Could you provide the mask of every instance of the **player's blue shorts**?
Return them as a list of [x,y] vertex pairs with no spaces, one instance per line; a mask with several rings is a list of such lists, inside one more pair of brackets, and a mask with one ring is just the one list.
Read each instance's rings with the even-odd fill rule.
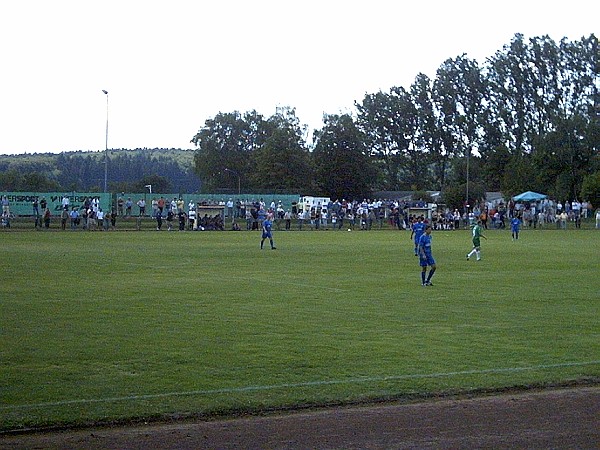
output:
[[270,231],[266,231],[268,232],[263,231],[262,235],[262,239],[266,239],[267,238],[271,239],[272,237],[272,232]]
[[426,254],[424,258],[422,254],[419,254],[420,266],[423,267],[435,265],[435,261],[432,255],[430,254]]

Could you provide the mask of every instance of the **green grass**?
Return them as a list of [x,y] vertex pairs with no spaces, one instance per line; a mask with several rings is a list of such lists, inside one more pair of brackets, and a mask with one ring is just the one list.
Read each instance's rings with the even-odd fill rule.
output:
[[275,232],[277,251],[260,250],[257,232],[94,232],[0,232],[2,276],[0,284],[0,430],[120,420],[212,414],[455,392],[600,379],[600,231],[526,230],[518,242],[512,242],[508,231],[490,231],[483,245],[483,261],[465,261],[471,243],[468,231],[434,232],[433,252],[438,264],[433,287],[423,288],[408,232],[388,231],[357,232]]

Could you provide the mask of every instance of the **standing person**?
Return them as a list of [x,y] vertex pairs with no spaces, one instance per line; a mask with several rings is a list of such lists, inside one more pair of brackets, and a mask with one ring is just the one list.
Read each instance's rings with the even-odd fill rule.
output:
[[114,208],[112,210],[110,214],[110,219],[111,227],[114,231],[116,228],[116,224],[117,214]]
[[9,215],[10,213],[10,203],[8,198],[5,194],[4,196],[3,194],[1,202],[2,206],[2,211],[3,215]]
[[44,212],[43,219],[44,223],[44,227],[47,229],[49,229],[50,225],[51,215],[50,209],[46,208]]
[[460,229],[460,225],[461,215],[457,208],[455,209],[453,213],[454,229],[455,230],[456,230]]
[[[112,215],[110,211],[105,211],[107,212],[102,211],[102,219],[101,224],[104,231],[109,231],[112,218]],[[98,216],[99,226],[100,224],[100,219]]]
[[100,207],[96,213],[96,219],[101,230],[103,231],[105,214],[101,207]]
[[477,221],[472,230],[472,236],[473,248],[469,254],[467,254],[467,260],[469,260],[472,255],[476,253],[476,259],[477,261],[481,260],[481,251],[480,238],[483,238],[487,240],[487,238],[482,234],[481,221]]
[[161,196],[157,202],[158,214],[162,215],[164,208],[166,203],[164,197]]
[[596,211],[596,229],[600,229],[600,209],[599,207]]
[[166,218],[168,226],[168,231],[171,231],[172,229],[172,225],[174,217],[174,211],[171,209],[170,208],[167,212],[167,216]]
[[[419,239],[418,246],[418,253],[421,269],[421,276],[422,286],[433,286],[431,279],[436,270],[436,264],[432,255],[431,246],[432,239],[431,235],[432,229],[431,225],[426,225],[423,233]],[[430,270],[426,277],[427,266],[429,266]]]
[[191,207],[189,207],[188,214],[188,218],[189,230],[195,230],[196,228],[196,210],[192,203],[190,202]]
[[61,213],[61,230],[66,230],[66,227],[67,221],[69,218],[68,204],[65,208],[64,206]]
[[33,213],[35,221],[35,228],[36,230],[39,226],[41,229],[42,223],[41,218],[39,210],[39,200],[37,196],[36,196],[33,201],[32,205],[33,209]]
[[73,207],[71,213],[70,211],[71,225],[71,230],[76,230],[79,222],[79,211],[74,207]]
[[145,215],[146,201],[142,198],[138,200],[137,205],[139,209],[139,215],[140,217]]
[[32,202],[33,214],[36,218],[37,217],[40,215],[39,210],[39,201],[37,195]]
[[119,196],[117,202],[117,209],[119,216],[123,216],[124,214],[124,209],[123,209],[125,201],[124,200],[122,196]]
[[266,219],[262,223],[262,237],[260,247],[262,250],[265,239],[269,239],[272,250],[276,249],[273,239],[272,234],[272,218],[273,218],[272,214],[268,214]]
[[233,216],[234,212],[233,207],[234,209],[234,203],[232,198],[229,198],[229,199],[226,204],[227,210],[227,217],[233,220]]
[[521,223],[520,219],[516,216],[511,219],[510,225],[511,223],[511,228],[512,240],[518,240],[519,236],[520,227]]
[[187,218],[186,214],[182,209],[180,212],[179,210],[177,214],[179,225],[179,231],[185,231],[185,226]]
[[419,240],[425,231],[426,225],[423,220],[424,220],[423,216],[419,216],[416,222],[412,223],[411,230],[410,240],[414,238],[414,242],[415,246],[414,248],[415,256],[418,256],[418,250]]
[[155,216],[157,223],[157,231],[160,231],[162,227],[162,214],[159,214],[161,213],[157,211],[156,218]]
[[567,212],[563,210],[559,217],[560,223],[560,227],[565,230],[567,229],[567,225],[568,217]]
[[131,216],[132,212],[133,201],[132,200],[129,196],[125,203],[125,214],[127,217]]
[[300,211],[300,212],[298,215],[298,227],[299,231],[302,231],[303,224],[305,219],[306,213],[305,211]]
[[286,231],[289,231],[291,227],[291,213],[289,210],[285,212],[283,217],[285,221],[285,227]]

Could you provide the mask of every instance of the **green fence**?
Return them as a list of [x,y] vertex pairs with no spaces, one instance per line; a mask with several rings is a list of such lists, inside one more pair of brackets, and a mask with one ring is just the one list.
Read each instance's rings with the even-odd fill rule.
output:
[[[181,198],[184,200],[186,211],[188,203],[225,206],[230,199],[235,203],[239,201],[248,205],[255,201],[263,200],[268,208],[273,201],[276,206],[280,201],[284,210],[291,210],[293,203],[298,201],[300,195],[264,194],[243,194],[239,195],[215,194],[143,193],[117,193],[47,192],[43,193],[33,192],[0,192],[2,196],[6,195],[8,199],[11,213],[18,216],[34,215],[33,202],[37,198],[39,202],[45,199],[48,207],[53,215],[61,211],[64,197],[68,198],[70,208],[73,207],[78,208],[82,207],[86,199],[95,197],[99,198],[100,206],[104,211],[117,208],[119,199],[122,198],[124,203],[130,199],[132,203],[131,215],[139,215],[139,209],[137,203],[140,199],[144,199],[146,203],[146,215],[152,214],[151,204],[153,199],[164,198],[166,202]],[[44,214],[39,206],[39,213]]]
[[63,207],[63,197],[68,199],[69,208],[73,207],[78,208],[82,207],[86,199],[97,197],[99,200],[99,206],[104,210],[108,210],[111,204],[111,194],[107,193],[88,193],[72,192],[68,193],[62,192],[46,192],[42,193],[34,192],[1,192],[0,196],[6,196],[9,202],[10,212],[15,215],[22,216],[34,215],[33,203],[37,199],[39,204],[38,209],[40,215],[43,215],[42,204],[44,200],[53,215],[59,214]]
[[136,215],[140,212],[137,203],[140,199],[144,199],[146,206],[146,213],[151,212],[151,204],[153,199],[157,200],[162,196],[166,202],[170,202],[174,199],[183,199],[187,211],[187,206],[191,201],[195,204],[216,205],[225,206],[230,199],[235,203],[239,200],[241,202],[248,205],[255,201],[263,200],[268,208],[273,201],[276,205],[280,202],[285,210],[291,210],[293,202],[298,202],[300,195],[264,194],[243,194],[239,195],[217,194],[192,194],[158,193],[120,193],[114,195],[113,202],[118,203],[119,198],[122,198],[125,203],[129,200],[133,203],[132,214]]

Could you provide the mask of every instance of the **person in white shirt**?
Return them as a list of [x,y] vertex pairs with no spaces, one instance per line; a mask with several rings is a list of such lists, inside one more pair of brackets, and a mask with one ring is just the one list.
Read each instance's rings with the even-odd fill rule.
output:
[[146,203],[144,199],[143,198],[139,200],[138,199],[137,205],[139,209],[139,216],[144,216],[145,214]]

